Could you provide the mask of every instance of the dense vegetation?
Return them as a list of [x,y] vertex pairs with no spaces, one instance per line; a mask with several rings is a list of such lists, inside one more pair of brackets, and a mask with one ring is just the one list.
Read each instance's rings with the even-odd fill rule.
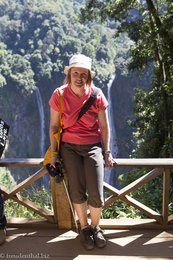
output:
[[121,1],[97,1],[88,0],[85,9],[81,10],[82,14],[81,16],[83,21],[90,19],[102,21],[110,20],[114,21],[118,24],[117,33],[127,32],[129,37],[136,43],[131,50],[131,55],[132,59],[128,69],[134,69],[140,71],[144,70],[148,66],[153,66],[153,82],[150,91],[139,90],[135,96],[136,104],[135,115],[136,113],[136,118],[134,125],[136,129],[135,133],[137,145],[135,152],[135,156],[140,157],[173,157],[173,97],[173,4],[171,0],[147,0],[139,1],[135,0]]
[[[31,157],[40,156],[38,145],[34,148],[39,139],[39,131],[35,131],[40,125],[38,114],[38,110],[35,97],[35,88],[38,87],[42,98],[44,108],[46,127],[45,125],[46,141],[45,141],[47,147],[48,143],[48,128],[49,114],[48,101],[54,88],[62,84],[64,77],[63,70],[72,54],[77,53],[83,53],[90,56],[93,60],[93,69],[98,73],[94,83],[102,88],[106,85],[115,69],[116,56],[121,52],[122,54],[121,64],[125,59],[125,55],[128,49],[123,49],[122,42],[127,46],[129,40],[124,33],[117,41],[113,36],[115,32],[111,27],[97,23],[89,23],[86,25],[82,25],[78,18],[79,11],[83,1],[55,0],[9,0],[0,2],[0,87],[0,109],[4,118],[10,125],[10,148],[7,152],[8,156],[17,157]],[[34,146],[29,141],[34,139]],[[17,104],[13,100],[18,100]],[[28,145],[26,146],[26,140]]]

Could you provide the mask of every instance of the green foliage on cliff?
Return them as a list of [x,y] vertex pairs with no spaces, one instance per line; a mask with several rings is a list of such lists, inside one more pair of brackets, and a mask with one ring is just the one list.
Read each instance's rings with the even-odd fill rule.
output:
[[129,46],[133,43],[129,39],[126,34],[122,34],[117,40],[114,36],[116,30],[108,24],[102,24],[93,22],[89,22],[84,26],[79,20],[79,12],[85,1],[53,0],[8,0],[0,2],[0,105],[0,109],[4,120],[10,124],[9,147],[6,152],[6,156],[15,157],[35,157],[40,156],[39,145],[40,147],[40,122],[35,87],[37,86],[40,93],[44,108],[45,132],[46,137],[45,146],[49,144],[48,130],[49,120],[49,110],[48,101],[54,88],[62,84],[64,77],[64,66],[68,65],[69,58],[75,53],[82,53],[90,56],[93,60],[93,69],[98,74],[93,83],[102,88],[105,87],[110,77],[115,71],[115,66],[119,63],[124,64],[128,61],[126,58]]
[[[1,70],[1,77],[8,77],[8,84],[14,84],[29,92],[33,90],[34,84],[39,85],[43,80],[56,84],[59,74],[63,74],[63,67],[68,64],[69,57],[75,53],[83,53],[93,58],[94,67],[98,74],[98,80],[101,84],[106,81],[114,71],[114,61],[116,54],[116,43],[113,37],[113,32],[110,28],[103,25],[91,23],[87,25],[83,25],[79,22],[77,10],[79,9],[79,5],[78,1],[55,1],[33,0],[21,1],[17,0],[13,1],[8,0],[5,4],[1,4],[0,19],[0,41],[4,43],[7,54],[9,58],[5,60],[10,68],[4,72],[3,67]],[[13,67],[15,63],[15,69]]]
[[137,142],[137,146],[133,155],[137,157],[173,157],[173,151],[172,145],[173,141],[173,56],[173,4],[171,0],[157,1],[149,0],[139,1],[135,0],[123,1],[105,1],[95,0],[97,1],[87,0],[85,8],[81,8],[81,17],[82,21],[91,20],[95,20],[116,22],[117,26],[117,34],[125,31],[135,44],[131,47],[131,55],[132,59],[129,65],[129,68],[135,70],[142,71],[149,65],[153,64],[153,79],[152,88],[148,91],[141,90],[136,93],[135,100],[137,105],[135,109],[136,119],[133,123],[133,125],[136,129],[135,136]]

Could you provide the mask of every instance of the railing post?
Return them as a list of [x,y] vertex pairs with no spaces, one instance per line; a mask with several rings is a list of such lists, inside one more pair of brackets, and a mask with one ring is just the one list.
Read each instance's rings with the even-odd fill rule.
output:
[[162,209],[163,223],[163,227],[167,227],[165,226],[168,224],[169,208],[168,206],[169,204],[170,185],[170,176],[171,170],[168,168],[164,168],[163,177],[163,193],[162,200],[163,198],[162,205]]
[[[56,183],[54,178],[51,177],[51,187],[52,201],[54,213],[54,217],[55,223],[57,223],[59,229],[71,229],[73,226],[74,225],[72,221],[72,215],[69,203],[65,189],[62,180],[60,183]],[[66,180],[65,181],[66,183]]]

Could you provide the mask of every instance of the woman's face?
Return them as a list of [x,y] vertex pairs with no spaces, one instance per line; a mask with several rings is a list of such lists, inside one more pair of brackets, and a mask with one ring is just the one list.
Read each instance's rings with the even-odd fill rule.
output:
[[75,67],[77,68],[71,68],[71,84],[73,87],[77,87],[80,88],[84,86],[85,86],[86,83],[88,79],[89,75],[89,70],[88,70],[84,68],[79,68]]

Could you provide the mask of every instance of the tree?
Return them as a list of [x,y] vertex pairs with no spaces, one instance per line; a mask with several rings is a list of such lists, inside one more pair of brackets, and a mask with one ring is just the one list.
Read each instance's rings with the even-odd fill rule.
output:
[[93,19],[110,22],[115,21],[117,25],[118,33],[127,32],[130,38],[135,42],[135,46],[131,47],[132,60],[129,65],[129,69],[134,69],[140,71],[144,70],[148,65],[153,66],[153,81],[151,89],[148,91],[138,91],[135,98],[137,103],[135,111],[136,115],[136,120],[132,123],[136,128],[135,134],[137,142],[137,147],[135,151],[135,156],[150,157],[173,157],[173,151],[172,145],[173,139],[173,56],[173,36],[172,32],[173,24],[173,3],[169,0],[159,1],[152,0],[140,1],[135,0],[121,1],[97,1],[89,0],[86,3],[85,9],[81,9],[81,15],[83,22],[89,19]]

